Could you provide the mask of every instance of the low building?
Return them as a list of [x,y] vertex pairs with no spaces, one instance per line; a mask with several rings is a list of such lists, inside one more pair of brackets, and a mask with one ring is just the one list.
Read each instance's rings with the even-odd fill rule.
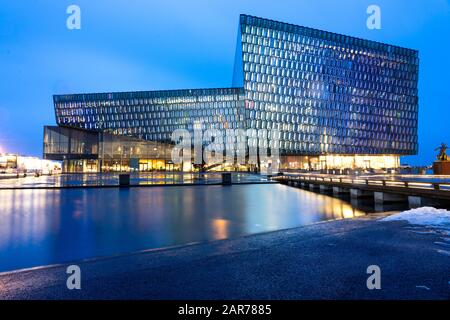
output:
[[61,162],[57,161],[45,160],[35,157],[23,156],[15,154],[0,154],[0,178],[9,176],[13,177],[31,175],[47,175],[58,174],[62,172]]

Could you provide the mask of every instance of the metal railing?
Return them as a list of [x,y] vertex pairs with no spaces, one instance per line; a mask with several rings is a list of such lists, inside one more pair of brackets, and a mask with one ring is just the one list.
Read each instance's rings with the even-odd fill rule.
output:
[[391,180],[385,180],[362,178],[339,177],[304,175],[299,175],[293,176],[289,175],[287,176],[282,176],[274,177],[274,180],[282,181],[284,180],[306,182],[323,182],[331,184],[336,184],[336,186],[342,185],[365,186],[392,187],[412,189],[437,190],[442,191],[450,191],[450,182],[427,182],[413,181]]

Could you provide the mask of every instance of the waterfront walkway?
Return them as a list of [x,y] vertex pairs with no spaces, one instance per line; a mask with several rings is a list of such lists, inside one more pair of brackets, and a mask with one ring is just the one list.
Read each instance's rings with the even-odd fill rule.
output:
[[[91,188],[115,188],[119,186],[119,173],[80,173],[78,174],[62,174],[50,176],[30,176],[18,178],[6,179],[0,179],[0,190],[40,189]],[[156,172],[144,173],[130,173],[130,187],[176,186],[205,185],[222,185],[222,172],[189,173],[177,172]],[[266,176],[257,174],[242,172],[227,172],[231,174],[233,184],[264,184],[277,183]]]
[[365,198],[372,198],[376,204],[380,204],[404,202],[409,204],[410,208],[426,206],[447,206],[450,201],[450,184],[448,176],[427,177],[407,176],[346,176],[324,175],[298,174],[290,174],[276,177],[273,179],[281,183],[296,187],[308,188],[309,190],[319,189],[324,192],[332,192],[336,195],[346,193],[350,195],[352,199]]
[[[54,266],[0,275],[0,297],[4,299],[450,299],[450,251],[448,238],[426,227],[416,227],[403,222],[383,222],[372,216],[362,218],[319,223],[309,226],[233,239],[191,245],[164,250],[143,252],[135,254],[78,263],[82,270],[81,290],[67,290],[66,285],[66,266]],[[369,265],[378,265],[381,269],[381,290],[368,290],[366,284],[368,276],[366,270]]]

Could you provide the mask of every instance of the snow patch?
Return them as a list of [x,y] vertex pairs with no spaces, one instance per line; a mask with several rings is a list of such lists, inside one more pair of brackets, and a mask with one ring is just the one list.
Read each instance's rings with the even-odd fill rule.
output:
[[412,224],[432,227],[436,227],[446,229],[450,229],[450,211],[443,209],[438,209],[431,207],[423,207],[419,208],[413,209],[399,213],[383,218],[382,221],[388,221],[405,220]]

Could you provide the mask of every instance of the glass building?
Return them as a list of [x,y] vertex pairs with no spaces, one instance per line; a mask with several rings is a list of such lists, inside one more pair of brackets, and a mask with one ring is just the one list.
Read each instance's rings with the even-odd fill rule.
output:
[[[243,86],[245,91],[245,115],[248,128],[275,128],[281,131],[281,152],[286,155],[321,156],[316,158],[321,168],[348,165],[354,155],[364,156],[362,161],[375,162],[364,166],[375,166],[376,162],[385,162],[391,166],[398,162],[398,155],[416,154],[418,149],[417,125],[418,121],[418,51],[318,30],[245,15],[241,14],[233,80],[233,86]],[[309,165],[307,159],[302,157],[286,157],[284,163],[301,163]],[[378,157],[369,155],[383,155]]]
[[[303,169],[307,170],[375,168],[392,168],[399,167],[399,156],[416,154],[418,150],[417,126],[418,122],[418,51],[372,41],[241,14],[238,33],[232,88],[113,93],[65,95],[54,96],[54,101],[58,126],[131,137],[150,143],[165,143],[169,149],[172,131],[180,128],[192,130],[196,123],[202,123],[203,129],[276,129],[281,133],[279,144],[283,169]],[[53,154],[48,152],[46,139],[44,154]],[[105,164],[98,164],[98,171]]]
[[193,133],[194,127],[199,125],[201,129],[241,129],[245,126],[243,88],[220,88],[216,89],[199,89],[89,94],[61,95],[54,96],[55,112],[58,127],[46,126],[44,130],[44,158],[64,161],[63,172],[125,171],[180,170],[193,170],[193,166],[186,165],[182,168],[171,162],[172,143],[171,138],[173,131],[177,129],[186,129]]

